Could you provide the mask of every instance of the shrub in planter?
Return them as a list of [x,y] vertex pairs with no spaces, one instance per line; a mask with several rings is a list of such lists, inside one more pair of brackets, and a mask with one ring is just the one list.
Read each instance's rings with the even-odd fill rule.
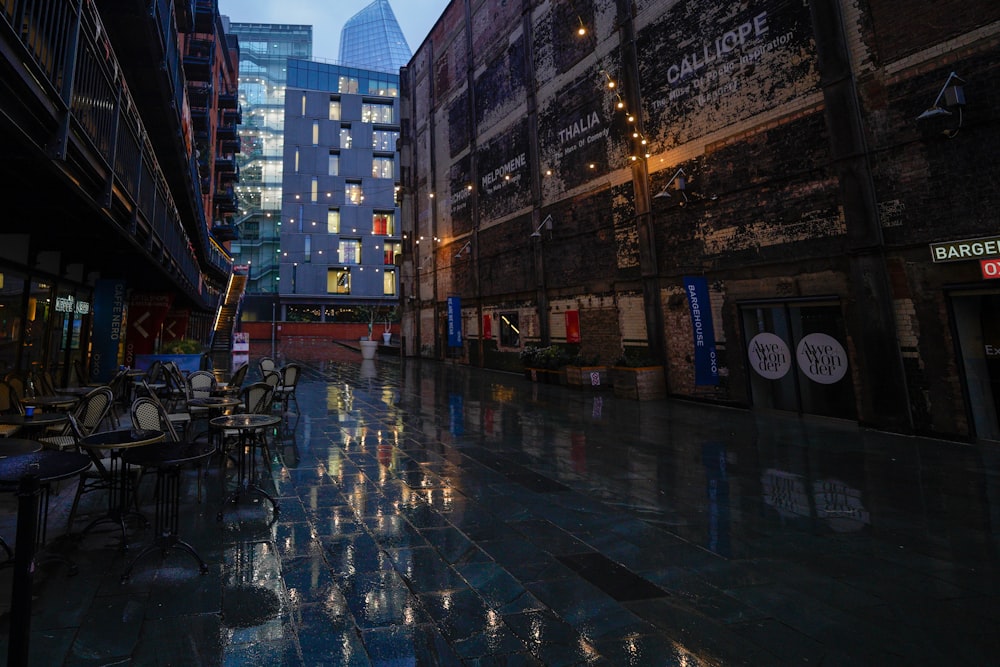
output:
[[649,400],[666,398],[665,376],[663,366],[648,358],[629,357],[624,356],[611,368],[612,380],[616,397],[627,398],[638,400]]

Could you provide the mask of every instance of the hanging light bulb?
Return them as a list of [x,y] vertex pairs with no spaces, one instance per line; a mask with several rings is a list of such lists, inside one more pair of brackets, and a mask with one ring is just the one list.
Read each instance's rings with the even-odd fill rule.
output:
[[578,17],[579,25],[577,32],[578,36],[582,37],[587,34],[587,30],[585,25],[583,22],[582,17]]

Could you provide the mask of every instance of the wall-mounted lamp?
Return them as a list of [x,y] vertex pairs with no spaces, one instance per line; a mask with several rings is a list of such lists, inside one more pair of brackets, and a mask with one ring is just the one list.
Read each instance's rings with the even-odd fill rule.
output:
[[471,254],[471,241],[467,241],[466,243],[454,256],[455,259],[459,259],[465,254]]
[[543,227],[547,230],[551,231],[553,227],[553,219],[551,215],[547,215],[539,225],[530,236],[533,238],[541,238],[541,231]]
[[687,181],[686,173],[683,168],[679,168],[668,181],[660,192],[653,196],[656,198],[674,198],[670,191],[671,185],[673,185],[675,190],[679,193],[678,197],[681,207],[690,201],[686,193]]
[[958,117],[958,127],[945,129],[943,133],[950,138],[955,136],[961,128],[963,119],[962,113],[965,102],[964,90],[962,84],[966,83],[955,72],[951,72],[931,106],[919,115],[916,120],[924,120],[941,116],[950,116],[954,115],[953,109],[957,109]]

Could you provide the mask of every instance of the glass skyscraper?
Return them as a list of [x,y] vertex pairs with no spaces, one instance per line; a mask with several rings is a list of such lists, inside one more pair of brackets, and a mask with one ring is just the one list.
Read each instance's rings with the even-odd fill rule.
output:
[[247,23],[230,24],[229,33],[238,36],[240,45],[239,84],[240,103],[243,111],[243,123],[240,127],[241,140],[239,198],[242,207],[236,218],[240,238],[231,245],[235,264],[249,266],[247,293],[279,293],[278,257],[281,219],[284,129],[284,105],[287,62],[289,58],[310,58],[312,54],[312,26]]
[[388,0],[376,0],[346,21],[341,34],[339,60],[341,65],[387,72],[396,72],[408,63],[412,55],[411,51],[399,26]]

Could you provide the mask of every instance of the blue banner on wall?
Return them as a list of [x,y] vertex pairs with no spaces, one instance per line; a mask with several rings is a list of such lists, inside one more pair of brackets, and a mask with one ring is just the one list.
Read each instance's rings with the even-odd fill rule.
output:
[[695,385],[718,386],[718,366],[714,332],[707,280],[700,276],[685,276],[684,281],[692,322],[694,347],[695,377]]
[[95,285],[93,312],[92,356],[89,375],[92,381],[109,382],[119,368],[118,358],[119,348],[124,336],[123,321],[125,316],[126,292],[126,282],[117,280],[101,279]]
[[463,343],[462,338],[461,306],[460,297],[454,296],[447,297],[447,310],[448,344],[449,347],[462,347]]

